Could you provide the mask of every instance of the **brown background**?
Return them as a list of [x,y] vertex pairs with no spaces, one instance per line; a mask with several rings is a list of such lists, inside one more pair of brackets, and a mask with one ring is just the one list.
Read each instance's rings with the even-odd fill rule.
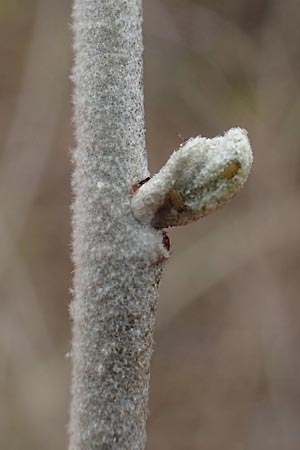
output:
[[[214,136],[233,126],[247,127],[255,156],[253,171],[244,191],[223,210],[200,222],[170,232],[173,254],[162,283],[155,351],[152,368],[150,413],[147,450],[300,450],[300,366],[299,362],[300,216],[300,10],[298,0],[264,0],[145,0],[145,83],[147,139],[151,170],[156,171],[180,142],[179,136]],[[67,431],[70,371],[70,323],[68,315],[72,268],[70,260],[70,150],[73,146],[71,119],[71,87],[69,76],[72,59],[70,23],[70,2],[65,0],[1,0],[0,5],[0,311],[0,448],[4,450],[62,450],[67,448]]]

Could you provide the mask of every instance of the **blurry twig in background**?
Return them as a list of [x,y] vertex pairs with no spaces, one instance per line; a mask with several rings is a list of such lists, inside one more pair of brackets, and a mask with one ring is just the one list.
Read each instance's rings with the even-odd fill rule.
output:
[[[34,326],[46,328],[38,302],[34,293],[35,289],[22,261],[22,256],[18,250],[18,237],[30,214],[33,201],[39,193],[40,184],[47,169],[47,165],[56,137],[58,127],[65,103],[68,79],[69,61],[65,56],[69,54],[65,34],[66,19],[68,10],[65,3],[64,9],[55,7],[47,1],[43,0],[37,3],[35,25],[24,68],[24,72],[16,110],[4,150],[1,156],[0,177],[0,199],[1,221],[0,234],[2,245],[2,253],[0,271],[0,277],[6,272],[9,267],[15,267],[6,278],[5,283],[15,286],[15,278],[24,282],[17,287],[22,293],[22,297],[26,299],[26,307],[23,312]],[[36,313],[39,317],[38,321],[31,320]]]
[[[56,409],[57,399],[55,392],[63,398],[67,397],[59,388],[57,378],[62,376],[62,364],[58,364],[55,336],[51,334],[49,324],[44,312],[44,299],[36,288],[30,266],[22,249],[21,236],[26,230],[27,248],[34,253],[35,249],[32,241],[35,236],[36,229],[31,230],[27,223],[32,223],[31,214],[34,214],[34,203],[40,194],[42,185],[49,169],[50,158],[55,147],[61,120],[64,118],[68,88],[68,75],[71,53],[66,31],[69,18],[68,2],[40,0],[36,3],[35,22],[25,60],[20,89],[14,114],[0,160],[0,203],[1,219],[0,232],[1,252],[0,269],[1,291],[0,353],[5,357],[1,359],[1,369],[0,388],[6,409],[0,409],[1,435],[12,435],[10,444],[4,443],[5,448],[9,445],[15,445],[18,449],[26,436],[32,447],[48,449],[61,447],[61,437],[52,436],[54,421],[60,422],[63,411],[59,414]],[[46,428],[38,425],[39,421],[49,424],[49,436],[45,440]],[[52,379],[52,387],[48,386],[48,376]]]
[[[290,322],[288,305],[286,304],[284,292],[273,270],[272,263],[262,256],[258,257],[252,269],[252,274],[256,284],[246,285],[248,301],[252,301],[255,305],[254,309],[258,326],[258,334],[261,353],[262,375],[267,386],[267,397],[265,402],[257,407],[255,430],[253,434],[253,445],[255,449],[261,440],[261,434],[267,436],[272,434],[272,439],[283,449],[289,449],[299,437],[299,425],[296,419],[294,393],[297,389],[299,377],[298,348],[296,344],[295,334]],[[299,224],[299,218],[295,218]]]
[[[9,288],[10,306],[8,310],[18,326],[11,328],[15,335],[13,340],[0,339],[0,342],[7,342],[8,348],[4,349],[7,356],[16,356],[12,358],[12,363],[20,364],[21,360],[23,369],[25,365],[29,371],[31,368],[31,357],[27,358],[28,353],[23,351],[23,344],[27,342],[31,344],[31,354],[36,356],[37,361],[40,349],[40,342],[43,342],[43,348],[54,352],[55,344],[49,332],[49,327],[40,307],[38,296],[27,265],[17,250],[15,241],[11,235],[5,229],[0,221],[1,250],[0,259],[0,275],[5,274],[6,280],[4,284],[8,284]],[[6,331],[5,327],[1,326],[7,317],[0,315],[0,338],[4,329],[4,338]],[[11,350],[9,342],[19,341]],[[16,371],[17,375],[20,372]]]
[[[282,199],[274,199],[272,204],[257,206],[254,211],[238,216],[207,233],[205,237],[191,244],[187,250],[173,257],[168,264],[164,278],[161,284],[161,294],[162,300],[159,305],[158,324],[160,328],[164,327],[179,311],[187,307],[192,302],[199,299],[209,288],[218,283],[250,261],[265,254],[272,249],[292,245],[299,241],[299,230],[300,212],[294,207],[299,197],[298,192]],[[189,266],[189,270],[182,270],[187,265]],[[197,261],[197,264],[190,264],[191,261]],[[288,218],[283,222],[282,217]]]
[[67,4],[63,3],[65,8],[55,8],[55,2],[50,3],[46,0],[42,0],[37,3],[35,24],[30,45],[24,67],[24,72],[16,110],[0,162],[0,199],[1,213],[5,216],[8,226],[16,230],[20,230],[29,212],[32,201],[38,195],[40,183],[47,168],[47,163],[56,138],[56,133],[65,104],[70,60],[65,58],[68,53],[68,43],[65,38],[65,31],[68,11]]

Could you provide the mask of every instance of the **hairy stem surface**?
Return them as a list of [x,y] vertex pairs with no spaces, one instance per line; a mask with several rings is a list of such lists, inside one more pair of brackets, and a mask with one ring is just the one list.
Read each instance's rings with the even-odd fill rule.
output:
[[224,136],[208,139],[199,137],[188,139],[153,178],[149,179],[145,147],[142,81],[142,59],[141,0],[74,0],[75,60],[74,76],[75,92],[75,115],[77,147],[74,153],[75,168],[73,178],[74,195],[73,220],[74,297],[71,307],[73,322],[73,337],[72,348],[73,370],[70,434],[70,450],[144,450],[149,380],[158,285],[163,261],[169,256],[167,235],[160,230],[170,226],[183,225],[203,217],[221,207],[243,187],[251,168],[253,156],[246,131],[239,128],[230,129]]
[[71,307],[73,322],[72,358],[73,364],[72,397],[70,427],[70,450],[143,450],[145,443],[145,426],[147,411],[150,359],[152,351],[154,320],[157,297],[157,284],[161,270],[159,264],[165,251],[162,242],[162,234],[149,226],[139,224],[132,214],[130,206],[132,184],[148,175],[145,147],[142,81],[142,59],[141,0],[75,0],[73,13],[75,60],[73,76],[75,87],[74,103],[77,144],[74,155],[73,254],[75,268],[74,283],[74,297]]

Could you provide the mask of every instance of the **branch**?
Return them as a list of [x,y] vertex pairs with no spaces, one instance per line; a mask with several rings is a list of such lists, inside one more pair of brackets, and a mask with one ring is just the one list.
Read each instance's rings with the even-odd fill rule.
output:
[[246,131],[239,128],[232,128],[222,137],[209,139],[198,136],[190,139],[180,146],[179,150],[174,152],[167,162],[157,174],[147,182],[142,184],[134,193],[131,206],[134,215],[142,224],[149,224],[159,229],[186,224],[205,216],[223,206],[229,200],[244,186],[250,171],[253,159],[250,145]]
[[70,429],[70,450],[144,450],[149,385],[150,359],[152,354],[155,312],[158,295],[157,286],[162,269],[157,263],[166,253],[161,232],[141,225],[133,216],[130,209],[130,188],[135,179],[145,178],[148,174],[144,135],[142,67],[142,21],[141,0],[74,0],[74,36],[75,64],[73,75],[75,86],[74,102],[77,146],[74,152],[74,166],[73,185],[75,198],[73,208],[73,224],[74,298],[71,305],[73,323],[72,358],[73,366]]
[[231,197],[245,180],[252,161],[249,144],[244,132],[237,129],[220,138],[209,140],[202,138],[191,139],[174,154],[159,174],[139,188],[132,198],[131,185],[149,175],[145,148],[142,79],[142,0],[74,0],[74,35],[75,65],[73,75],[75,87],[74,103],[77,145],[74,151],[73,257],[75,269],[74,280],[74,296],[71,306],[73,323],[72,358],[73,366],[70,429],[70,450],[143,450],[145,446],[145,433],[148,404],[150,361],[152,355],[155,315],[162,262],[169,255],[167,237],[159,228],[188,222],[206,214]]

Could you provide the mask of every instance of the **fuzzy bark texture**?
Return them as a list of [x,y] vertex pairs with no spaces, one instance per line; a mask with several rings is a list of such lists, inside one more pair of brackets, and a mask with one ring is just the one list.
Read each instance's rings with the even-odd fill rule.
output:
[[74,296],[71,306],[73,325],[72,360],[73,364],[72,397],[70,427],[70,450],[142,450],[145,445],[145,426],[147,413],[150,359],[152,353],[154,318],[158,294],[157,289],[161,268],[161,261],[169,255],[162,242],[162,233],[147,225],[140,225],[131,212],[131,185],[148,175],[144,136],[144,124],[142,78],[142,28],[141,0],[75,0],[73,13],[75,64],[73,75],[75,87],[75,117],[77,144],[74,154],[73,186],[75,198],[73,206],[73,256],[75,268],[74,283]]
[[157,289],[163,262],[169,256],[167,236],[160,229],[170,226],[183,225],[204,216],[222,206],[242,188],[248,176],[252,162],[252,154],[246,131],[237,128],[230,130],[222,137],[207,139],[199,136],[188,141],[175,153],[157,175],[147,182],[139,182],[149,177],[145,147],[142,81],[142,28],[141,0],[75,0],[73,21],[74,27],[75,66],[73,75],[75,87],[75,114],[77,145],[74,155],[73,256],[75,268],[74,283],[74,296],[71,306],[73,325],[72,357],[73,363],[72,397],[70,427],[70,450],[143,450],[145,445],[145,428],[147,413],[150,361],[153,343],[154,319],[158,294]]

